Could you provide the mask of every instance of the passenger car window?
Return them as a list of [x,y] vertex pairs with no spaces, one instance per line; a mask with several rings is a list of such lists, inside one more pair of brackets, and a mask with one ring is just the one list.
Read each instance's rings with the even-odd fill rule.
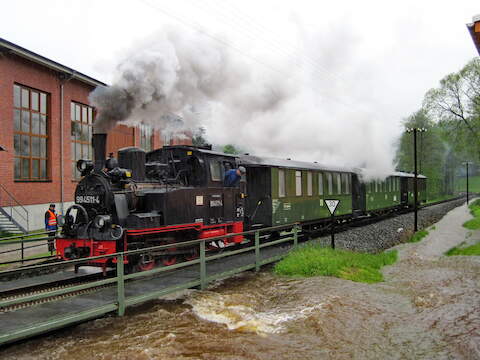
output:
[[324,174],[320,173],[318,175],[318,191],[319,195],[323,195],[323,175]]
[[302,194],[302,175],[301,171],[295,171],[296,187],[296,196],[301,196]]
[[279,197],[284,197],[286,196],[285,191],[285,170],[281,169],[279,169],[278,172],[278,191]]
[[334,174],[336,175],[337,194],[341,194],[341,187],[342,183],[341,182],[341,174],[339,173]]
[[328,195],[332,195],[333,193],[333,186],[332,175],[331,173],[327,173],[326,176],[327,180],[328,194]]
[[312,174],[311,172],[307,172],[307,194],[308,196],[312,196],[313,194],[313,183]]

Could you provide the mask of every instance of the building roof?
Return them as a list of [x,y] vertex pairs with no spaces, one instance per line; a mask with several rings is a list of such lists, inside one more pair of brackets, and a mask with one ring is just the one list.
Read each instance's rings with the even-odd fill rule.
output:
[[480,15],[478,15],[473,17],[472,22],[472,23],[466,25],[468,30],[469,30],[470,34],[480,56]]
[[75,70],[45,57],[6,40],[0,37],[0,52],[4,52],[11,53],[51,69],[67,75],[67,76],[92,86],[106,86],[106,84],[89,76]]

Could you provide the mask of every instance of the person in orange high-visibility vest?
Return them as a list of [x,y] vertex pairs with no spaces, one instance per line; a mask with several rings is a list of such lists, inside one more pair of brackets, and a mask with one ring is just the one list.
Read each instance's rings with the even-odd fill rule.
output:
[[[49,232],[49,237],[53,237],[56,235],[57,227],[57,216],[55,212],[55,204],[50,204],[49,208],[45,213],[45,228],[47,232]],[[49,241],[48,239],[48,251],[53,252],[54,250],[54,239],[50,239]]]

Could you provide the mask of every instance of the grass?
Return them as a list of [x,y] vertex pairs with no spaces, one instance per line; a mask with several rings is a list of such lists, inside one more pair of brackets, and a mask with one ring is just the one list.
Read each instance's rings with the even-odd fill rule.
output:
[[[469,176],[469,192],[480,192],[480,176]],[[466,178],[464,177],[462,178],[458,178],[456,182],[455,183],[455,189],[456,191],[465,192],[466,190]]]
[[425,237],[430,233],[426,229],[418,231],[411,236],[408,241],[409,243],[413,243],[421,241],[424,237]]
[[455,247],[446,252],[446,255],[449,256],[463,255],[470,256],[480,256],[480,243],[479,243],[463,248]]
[[[480,256],[480,242],[473,245],[467,246],[469,247],[464,247],[465,243],[463,243],[458,246],[451,249],[444,254],[450,256],[460,255],[473,256]],[[463,224],[464,227],[471,230],[475,230],[480,229],[480,198],[469,204],[470,212],[474,218],[468,221]],[[471,236],[471,233],[467,235],[467,238]]]
[[383,276],[380,270],[383,266],[393,264],[397,259],[397,250],[375,254],[359,253],[343,250],[334,250],[330,248],[325,248],[318,245],[305,245],[291,252],[282,260],[275,265],[274,272],[279,275],[307,277],[320,276],[332,276],[358,282],[372,283],[384,281]]
[[470,220],[469,220],[463,224],[464,227],[470,230],[475,230],[480,229],[480,199],[478,199],[469,205],[470,211],[470,212],[474,218]]

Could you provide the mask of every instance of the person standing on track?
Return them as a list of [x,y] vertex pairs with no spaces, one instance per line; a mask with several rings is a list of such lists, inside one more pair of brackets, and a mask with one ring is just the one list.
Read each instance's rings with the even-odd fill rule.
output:
[[[57,216],[55,212],[55,204],[50,204],[49,208],[45,213],[45,230],[50,233],[49,234],[50,237],[55,237],[58,226],[57,225]],[[54,239],[49,239],[48,242],[48,251],[53,252],[54,250]]]

